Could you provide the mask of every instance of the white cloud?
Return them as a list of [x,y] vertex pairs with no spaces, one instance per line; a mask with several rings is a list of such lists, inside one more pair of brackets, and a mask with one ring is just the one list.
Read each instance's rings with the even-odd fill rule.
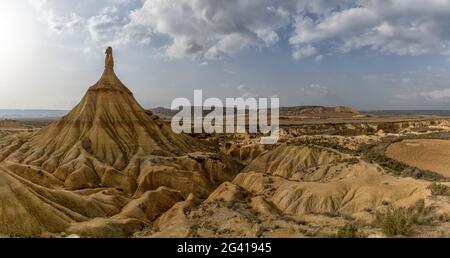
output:
[[147,0],[140,9],[134,11],[131,16],[131,22],[152,27],[155,32],[169,36],[173,42],[167,49],[168,55],[172,57],[182,57],[196,55],[200,55],[208,59],[213,59],[236,52],[248,46],[271,46],[278,42],[279,38],[277,30],[287,24],[289,20],[287,14],[269,0],[231,0],[227,1],[205,0],[201,1],[195,0]]
[[248,91],[250,88],[248,86],[241,84],[242,85],[238,85],[237,88],[238,90],[243,91]]
[[39,19],[47,23],[51,31],[55,33],[59,33],[68,32],[72,33],[82,28],[85,21],[82,17],[75,13],[71,12],[63,15],[59,14],[48,6],[49,4],[48,0],[28,0],[29,4],[35,8],[39,14]]
[[315,83],[311,84],[309,86],[300,88],[302,95],[306,95],[311,96],[311,95],[320,96],[324,96],[328,94],[329,92],[329,88],[325,86]]
[[106,42],[113,41],[117,38],[117,34],[121,29],[121,27],[125,25],[119,16],[117,16],[117,7],[107,7],[102,10],[100,14],[92,17],[87,21],[87,28],[89,32],[92,39],[97,42]]
[[323,55],[319,55],[315,57],[315,61],[317,62],[321,62],[323,60],[324,56]]
[[[287,37],[292,47],[292,57],[296,60],[315,56],[314,60],[319,61],[326,55],[337,51],[345,53],[357,49],[366,48],[376,52],[403,55],[417,55],[431,52],[446,55],[450,52],[450,0],[342,0],[230,0],[226,1],[208,0],[130,0],[97,1],[104,6],[97,13],[56,10],[52,4],[57,0],[28,0],[39,11],[41,18],[47,22],[52,31],[59,33],[68,32],[85,32],[89,37],[87,41],[95,45],[114,44],[141,43],[148,44],[155,35],[163,35],[168,39],[163,48],[169,57],[178,58],[195,56],[207,59],[214,59],[233,54],[249,47],[259,48],[272,47]],[[286,32],[290,25],[295,30],[287,35],[280,35]]]
[[317,44],[327,40],[331,40],[336,43],[341,52],[345,52],[366,47],[376,51],[401,55],[409,54],[414,55],[437,51],[443,53],[448,51],[450,36],[448,25],[450,21],[450,0],[444,0],[389,0],[383,1],[371,0],[355,1],[355,6],[322,13],[316,13],[319,18],[313,19],[303,15],[297,15],[295,23],[295,31],[289,41],[295,48]]
[[106,6],[96,15],[82,16],[74,13],[68,14],[52,8],[50,4],[51,0],[29,0],[53,30],[60,32],[64,32],[75,26],[81,31],[87,30],[90,42],[104,44],[117,44],[135,41],[142,43],[148,43],[154,34],[166,35],[172,41],[165,47],[168,56],[177,58],[197,55],[207,59],[214,59],[237,52],[247,47],[271,47],[280,40],[277,30],[286,26],[289,22],[289,15],[281,6],[270,0],[232,0],[226,1],[204,0],[143,0],[141,5],[129,12],[123,12],[116,8],[116,4],[123,6],[130,2],[136,1],[117,0]]
[[446,102],[450,100],[450,89],[444,89],[442,90],[437,90],[429,92],[424,92],[420,94],[422,96],[430,100],[440,102]]
[[[91,4],[96,6],[99,12],[94,11],[84,10],[84,12],[66,11],[71,8],[60,8],[65,5],[55,0],[28,0],[29,4],[34,7],[38,14],[38,18],[47,24],[51,32],[58,34],[68,33],[73,34],[78,34],[79,38],[89,44],[85,49],[86,52],[95,47],[108,45],[117,46],[126,44],[130,42],[141,43],[148,43],[152,32],[149,28],[144,28],[137,25],[130,21],[130,12],[124,10],[130,9],[129,5],[135,4],[136,0],[116,0],[103,2],[101,1],[96,1]],[[95,13],[90,15],[80,13]]]
[[410,102],[415,102],[424,101],[428,103],[446,103],[450,102],[450,88],[445,88],[447,89],[442,89],[429,91],[419,92],[405,93],[397,94],[393,95],[393,99],[407,102],[412,103]]
[[261,96],[259,95],[254,93],[248,92],[247,92],[243,94],[242,93],[241,98],[245,99],[254,98],[258,98]]
[[292,55],[295,60],[299,60],[303,58],[309,57],[314,55],[317,53],[317,49],[311,46],[312,45],[308,45],[304,47],[300,47],[296,49],[295,49]]

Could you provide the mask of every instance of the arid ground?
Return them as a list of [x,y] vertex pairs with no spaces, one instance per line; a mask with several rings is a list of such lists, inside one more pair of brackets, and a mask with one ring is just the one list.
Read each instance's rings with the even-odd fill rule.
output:
[[418,139],[416,140],[407,140],[393,144],[387,149],[387,155],[392,158],[413,166],[423,169],[437,172],[446,177],[450,177],[450,140],[424,139]]
[[63,118],[52,121],[0,121],[0,235],[14,237],[65,237],[71,235],[87,237],[450,237],[450,158],[450,118],[437,116],[382,116],[361,114],[351,108],[297,107],[281,109],[282,132],[280,141],[274,145],[260,145],[260,135],[235,134],[219,135],[189,135],[173,133],[169,125],[170,112],[158,117],[157,110],[149,111],[140,106],[131,92],[116,76],[111,52],[107,52],[104,72],[100,80],[90,88],[77,106]]

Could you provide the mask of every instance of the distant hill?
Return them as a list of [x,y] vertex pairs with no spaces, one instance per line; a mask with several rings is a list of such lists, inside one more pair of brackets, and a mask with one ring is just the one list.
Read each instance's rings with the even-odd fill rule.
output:
[[151,112],[156,115],[163,117],[171,117],[177,114],[179,112],[176,110],[172,110],[167,108],[159,107],[157,108],[150,109]]
[[370,111],[363,111],[361,112],[367,114],[382,115],[429,115],[446,116],[450,116],[450,110],[372,110]]
[[[360,113],[354,109],[350,107],[341,106],[335,107],[313,106],[295,106],[291,107],[280,107],[280,116],[293,116],[316,117],[346,117],[360,115]],[[177,114],[179,112],[176,110],[172,110],[167,108],[160,107],[149,110],[156,115],[164,117],[171,117]],[[204,113],[205,115],[210,112],[206,111]]]
[[0,119],[37,119],[58,118],[63,116],[67,114],[69,112],[66,110],[58,110],[36,109],[0,109]]
[[13,120],[8,120],[9,119],[5,120],[0,120],[0,128],[7,128],[22,127],[17,121]]
[[293,116],[316,117],[344,117],[360,115],[360,113],[354,109],[350,107],[341,106],[335,107],[313,106],[296,106],[292,107],[284,107],[280,108],[280,116]]

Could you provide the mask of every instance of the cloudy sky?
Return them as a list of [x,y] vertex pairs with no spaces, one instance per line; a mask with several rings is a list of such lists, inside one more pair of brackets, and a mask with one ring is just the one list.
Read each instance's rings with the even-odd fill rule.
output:
[[98,79],[103,68],[104,48],[109,45],[115,48],[116,72],[135,94],[136,98],[146,107],[168,106],[175,97],[193,97],[193,89],[203,89],[206,96],[228,97],[247,96],[279,96],[283,105],[347,105],[362,109],[450,109],[450,0],[363,0],[355,1],[313,0],[78,0],[0,0],[0,108],[36,108],[69,109],[78,102],[88,87]]

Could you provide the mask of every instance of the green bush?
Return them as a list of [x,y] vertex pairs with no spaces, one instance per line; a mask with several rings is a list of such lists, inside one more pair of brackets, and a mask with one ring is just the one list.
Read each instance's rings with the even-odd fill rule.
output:
[[432,195],[437,196],[450,196],[450,187],[442,184],[434,183],[427,188],[430,190],[431,190]]
[[354,224],[348,224],[339,229],[336,235],[337,238],[355,238],[357,237],[358,229],[356,225]]
[[407,236],[411,234],[414,226],[417,222],[418,218],[420,214],[413,209],[401,208],[396,209],[390,208],[389,210],[383,213],[377,212],[376,217],[377,221],[382,230],[383,233],[388,237]]

